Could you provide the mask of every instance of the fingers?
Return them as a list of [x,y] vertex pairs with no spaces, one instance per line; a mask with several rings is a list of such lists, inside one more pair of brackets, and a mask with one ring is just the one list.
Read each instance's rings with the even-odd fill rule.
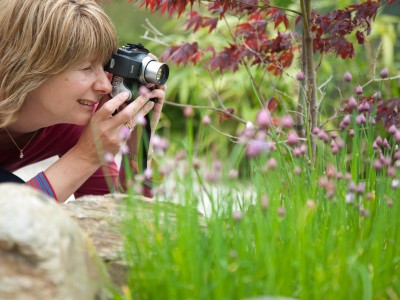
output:
[[99,107],[101,104],[101,108],[96,112],[96,117],[100,120],[105,120],[109,119],[112,115],[129,97],[129,93],[125,92],[119,94],[113,98],[109,100],[106,100],[106,98],[100,102]]

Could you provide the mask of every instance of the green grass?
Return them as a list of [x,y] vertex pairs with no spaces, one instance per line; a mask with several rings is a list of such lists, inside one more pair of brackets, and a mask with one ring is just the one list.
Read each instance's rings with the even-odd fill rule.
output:
[[[149,217],[138,215],[137,202],[132,194],[128,203],[128,217],[124,231],[127,261],[129,265],[129,276],[122,292],[114,294],[114,299],[246,299],[260,297],[289,297],[300,299],[400,299],[400,247],[398,189],[392,187],[393,177],[386,174],[386,167],[380,170],[374,169],[373,162],[380,155],[371,147],[376,133],[373,125],[357,125],[353,114],[355,134],[352,138],[346,133],[342,134],[346,146],[334,156],[330,151],[329,144],[318,142],[316,164],[309,164],[306,157],[293,157],[291,147],[283,143],[276,149],[253,158],[246,158],[244,145],[237,144],[221,170],[214,170],[221,177],[217,183],[211,183],[206,180],[205,172],[213,168],[206,163],[214,154],[207,153],[201,168],[181,172],[178,168],[167,176],[175,183],[174,191],[166,195],[157,195]],[[246,160],[249,175],[233,179],[227,175],[231,168],[239,165],[240,160]],[[188,139],[182,142],[188,153],[194,153],[193,132],[188,121]],[[265,165],[273,157],[277,163],[276,169],[266,169]],[[353,192],[352,185],[358,186],[365,183],[365,190]],[[204,216],[198,213],[204,203],[208,204],[207,212]],[[191,166],[193,159],[187,159],[179,163]],[[384,155],[393,154],[393,150],[382,150]],[[176,204],[167,204],[173,198]],[[395,178],[399,178],[398,166]]]

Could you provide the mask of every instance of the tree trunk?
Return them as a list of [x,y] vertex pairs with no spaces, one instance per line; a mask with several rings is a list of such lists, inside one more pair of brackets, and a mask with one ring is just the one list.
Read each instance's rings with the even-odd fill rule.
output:
[[318,110],[317,98],[316,75],[314,67],[313,39],[310,27],[311,11],[311,0],[301,0],[301,6],[303,18],[303,47],[302,63],[304,67],[303,71],[305,75],[304,86],[304,91],[306,107],[306,113],[305,117],[307,122],[306,127],[306,131],[309,142],[310,140],[311,151],[310,155],[312,160],[314,160],[316,152],[316,138],[311,133],[313,128],[317,126]]

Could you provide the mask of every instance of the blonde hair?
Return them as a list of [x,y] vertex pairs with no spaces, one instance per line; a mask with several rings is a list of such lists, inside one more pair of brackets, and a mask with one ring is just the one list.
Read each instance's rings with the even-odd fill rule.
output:
[[0,0],[0,128],[5,127],[15,120],[22,110],[28,94],[51,76],[62,72],[81,63],[87,58],[94,58],[104,64],[110,59],[112,53],[116,51],[118,46],[117,37],[114,26],[109,18],[94,0]]

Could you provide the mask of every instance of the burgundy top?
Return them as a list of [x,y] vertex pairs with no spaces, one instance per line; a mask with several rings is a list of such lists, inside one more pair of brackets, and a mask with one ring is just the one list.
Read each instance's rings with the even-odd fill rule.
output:
[[[5,150],[0,150],[0,167],[12,172],[26,166],[46,159],[55,156],[60,157],[70,150],[77,142],[85,126],[66,124],[59,124],[39,130],[37,135],[24,150],[24,157],[20,159],[20,153],[17,148],[15,151]],[[110,192],[114,187],[107,185],[106,174],[108,181],[114,185],[118,177],[118,168],[115,162],[111,162],[98,169],[74,194],[76,198],[85,195],[102,195]]]

